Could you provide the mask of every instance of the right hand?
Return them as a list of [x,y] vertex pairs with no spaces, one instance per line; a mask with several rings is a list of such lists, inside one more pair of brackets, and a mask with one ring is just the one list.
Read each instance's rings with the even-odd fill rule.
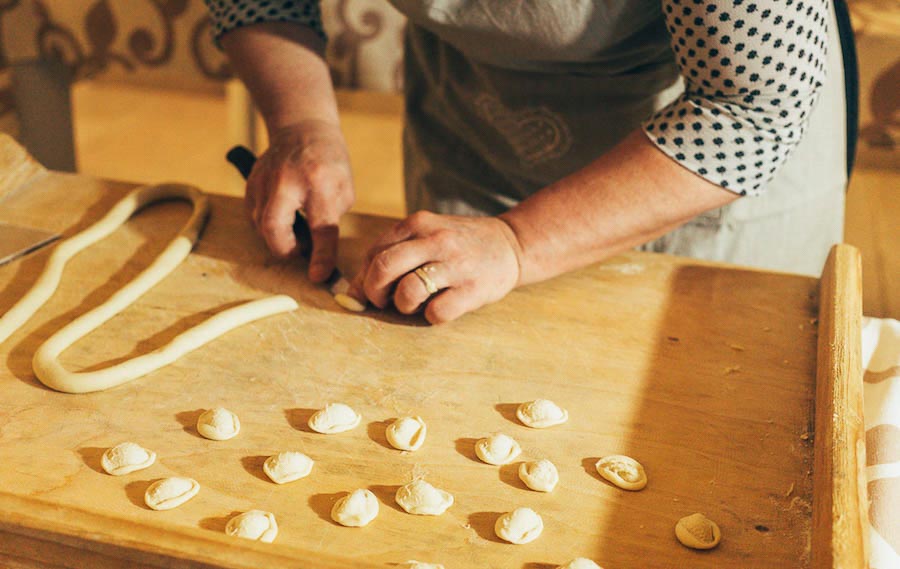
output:
[[312,237],[312,252],[309,267],[309,278],[314,282],[325,281],[334,269],[337,253],[339,218],[353,205],[354,195],[349,157],[343,136],[337,124],[318,120],[307,120],[278,129],[270,135],[270,147],[259,157],[248,179],[245,201],[248,216],[275,257],[284,258],[298,254],[298,244],[292,229],[296,211],[303,211],[308,221]]

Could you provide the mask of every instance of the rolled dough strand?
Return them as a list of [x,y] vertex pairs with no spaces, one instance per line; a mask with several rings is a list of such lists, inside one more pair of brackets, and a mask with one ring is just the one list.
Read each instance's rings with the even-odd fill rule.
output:
[[254,301],[223,311],[197,326],[182,333],[160,349],[97,371],[78,373],[68,372],[56,359],[67,348],[124,309],[165,277],[187,257],[207,221],[209,209],[207,197],[198,190],[188,186],[169,184],[139,188],[131,192],[111,209],[100,221],[60,244],[51,256],[45,269],[33,287],[0,321],[0,343],[25,322],[54,294],[59,283],[64,266],[72,256],[111,233],[125,222],[138,210],[154,202],[169,199],[183,199],[192,203],[193,211],[185,226],[153,263],[102,304],[74,320],[55,333],[37,349],[33,361],[33,368],[39,380],[49,387],[64,392],[81,393],[107,389],[129,381],[158,369],[238,326],[278,313],[296,309],[298,304],[288,296],[278,295]]
[[33,368],[39,380],[50,388],[67,393],[84,393],[109,389],[145,375],[172,363],[185,354],[202,346],[237,327],[269,316],[297,309],[299,305],[291,297],[284,295],[275,295],[245,303],[218,313],[196,326],[181,333],[166,345],[147,354],[141,355],[112,366],[91,372],[69,372],[58,361],[59,354],[85,335],[97,327],[91,319],[91,311],[57,332],[37,349],[33,361]]
[[[58,244],[49,258],[46,266],[30,290],[0,318],[0,344],[28,321],[35,312],[48,301],[58,287],[64,267],[71,257],[112,233],[140,209],[152,203],[166,199],[181,199],[192,202],[192,214],[174,242],[170,244],[163,256],[175,247],[180,251],[186,248],[188,253],[206,222],[209,212],[208,200],[202,192],[190,186],[168,184],[137,188],[125,196],[99,221],[70,238]],[[159,276],[157,281],[166,276],[167,272]],[[182,260],[176,259],[175,266]]]

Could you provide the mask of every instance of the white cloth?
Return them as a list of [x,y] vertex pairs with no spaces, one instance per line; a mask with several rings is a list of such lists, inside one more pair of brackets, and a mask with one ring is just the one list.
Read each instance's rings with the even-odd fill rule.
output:
[[863,323],[862,340],[862,354],[864,373],[864,413],[866,433],[867,457],[866,475],[868,480],[871,557],[869,566],[873,569],[900,569],[900,322],[892,319],[865,318]]

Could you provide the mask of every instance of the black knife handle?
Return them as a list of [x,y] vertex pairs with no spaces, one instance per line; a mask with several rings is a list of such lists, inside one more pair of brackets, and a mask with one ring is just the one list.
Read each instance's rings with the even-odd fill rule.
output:
[[[239,145],[230,149],[226,155],[226,160],[235,166],[245,180],[249,178],[250,174],[257,159],[251,150],[243,146]],[[308,222],[300,212],[296,212],[293,227],[293,231],[297,240],[299,252],[302,257],[306,259],[310,259],[312,248],[312,238],[310,228]]]
[[230,149],[226,155],[226,160],[235,166],[245,180],[249,178],[251,172],[256,161],[256,157],[251,150],[243,146],[239,145]]

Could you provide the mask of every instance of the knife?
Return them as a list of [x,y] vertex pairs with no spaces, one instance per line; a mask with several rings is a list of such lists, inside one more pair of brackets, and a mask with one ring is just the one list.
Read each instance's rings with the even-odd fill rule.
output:
[[34,228],[0,223],[0,266],[31,253],[55,241],[60,238],[60,234]]
[[[304,215],[297,210],[293,224],[293,231],[297,240],[300,255],[308,261],[311,257],[312,247],[312,239],[310,227]],[[230,149],[226,155],[226,160],[235,166],[245,180],[249,177],[257,158],[252,151],[245,147],[239,145]],[[343,295],[349,288],[349,283],[336,266],[324,283],[334,295]]]

